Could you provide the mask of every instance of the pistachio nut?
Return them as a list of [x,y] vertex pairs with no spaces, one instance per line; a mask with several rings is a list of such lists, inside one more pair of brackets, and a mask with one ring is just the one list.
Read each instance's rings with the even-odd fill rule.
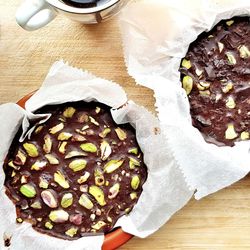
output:
[[78,228],[72,227],[66,231],[65,234],[70,237],[74,237],[77,233],[78,232]]
[[192,90],[193,86],[193,81],[192,77],[191,77],[187,75],[188,76],[184,76],[182,82],[183,87],[186,92],[187,95],[189,95]]
[[244,59],[250,57],[250,52],[248,48],[244,45],[243,45],[239,47],[240,57]]
[[28,176],[24,175],[22,176],[21,177],[21,184],[25,184],[28,183]]
[[125,131],[118,127],[118,128],[115,129],[115,131],[120,141],[121,140],[122,141],[126,139],[127,137],[127,135]]
[[76,132],[83,136],[87,134],[86,131],[83,131],[79,129],[75,129],[75,133]]
[[42,207],[41,203],[39,202],[41,201],[34,201],[30,206],[35,209],[41,209]]
[[45,135],[44,140],[44,142],[43,149],[46,154],[49,154],[51,152],[52,146],[52,141],[49,135]]
[[106,225],[107,224],[103,221],[98,221],[97,223],[91,226],[92,228],[96,230],[100,230],[102,227]]
[[65,193],[62,198],[61,201],[61,205],[63,208],[67,208],[71,206],[73,203],[73,195],[70,193]]
[[226,54],[228,61],[230,65],[235,65],[236,64],[236,60],[233,54],[229,52],[226,52]]
[[83,152],[75,151],[71,151],[63,158],[68,159],[76,157],[87,156],[87,154]]
[[64,124],[63,123],[59,123],[59,124],[49,129],[49,131],[51,134],[55,134],[60,131],[64,128]]
[[34,170],[38,171],[42,170],[47,166],[47,162],[45,161],[41,161],[37,160],[31,167],[31,170]]
[[89,118],[87,114],[80,114],[78,117],[78,122],[82,123],[90,121],[89,120]]
[[49,217],[50,220],[56,223],[62,223],[68,221],[69,217],[69,214],[65,211],[61,209],[57,210],[54,210],[50,212]]
[[55,174],[54,172],[54,181],[59,184],[59,185],[65,189],[68,189],[69,188],[69,184],[64,175],[59,171],[58,170]]
[[244,131],[242,132],[241,132],[240,136],[241,140],[248,140],[250,137],[250,136],[249,132],[245,131]]
[[124,160],[111,160],[105,164],[104,168],[104,172],[108,173],[112,173],[113,172],[117,169],[123,164]]
[[131,200],[137,199],[137,193],[133,192],[129,194],[131,195],[130,196]]
[[137,155],[138,153],[138,148],[134,147],[132,149],[131,147],[128,151],[128,153],[129,153]]
[[199,94],[202,96],[207,97],[205,96],[210,96],[210,94],[211,94],[209,90],[202,90],[204,91],[199,91]]
[[81,135],[76,134],[72,136],[71,141],[81,142],[86,141],[86,138],[85,137]]
[[136,166],[140,166],[140,162],[136,159],[131,157],[129,157],[129,165],[130,169],[134,169]]
[[71,161],[69,165],[69,168],[73,170],[75,172],[81,171],[82,170],[86,167],[87,163],[87,161],[83,159],[78,159]]
[[19,217],[17,218],[16,219],[17,224],[18,223],[22,223],[23,221],[23,219]]
[[109,157],[112,152],[112,150],[108,142],[104,140],[104,142],[103,140],[100,146],[101,154],[101,159],[104,161]]
[[59,152],[63,154],[65,154],[66,150],[67,143],[68,142],[64,141],[60,143],[59,146]]
[[131,185],[132,189],[137,190],[139,186],[140,182],[140,179],[138,175],[134,175],[131,180]]
[[230,20],[225,23],[229,26],[231,26],[234,22],[234,20]]
[[99,176],[95,176],[95,184],[98,186],[103,186],[105,183],[105,179],[103,175],[97,175]]
[[197,76],[201,76],[203,72],[203,71],[197,68],[196,68],[195,72]]
[[20,187],[20,192],[25,196],[28,198],[32,198],[36,196],[36,191],[34,187],[35,186],[33,186],[29,184],[25,184]]
[[89,125],[85,125],[80,129],[83,131],[89,129]]
[[235,108],[236,106],[236,104],[233,98],[231,96],[229,97],[228,98],[226,102],[226,106],[231,109]]
[[233,90],[233,84],[230,82],[228,82],[222,89],[223,93],[228,93],[232,88]]
[[109,189],[109,193],[108,198],[111,199],[115,198],[118,194],[120,189],[120,185],[121,184],[117,183],[115,184]]
[[89,192],[96,200],[99,204],[99,205],[104,206],[106,205],[104,194],[103,190],[100,188],[96,186],[92,185],[91,187],[90,185]]
[[8,166],[12,167],[13,169],[18,170],[20,169],[20,166],[16,166],[13,162],[14,161],[9,161],[8,164]]
[[57,195],[55,191],[51,189],[47,189],[49,190],[45,190],[41,192],[41,195],[42,199],[46,205],[50,207],[51,208],[57,208],[58,206],[58,204]]
[[67,118],[72,118],[72,117],[74,114],[76,110],[76,109],[72,107],[69,107],[65,109],[63,113],[63,116]]
[[95,111],[98,115],[99,112],[100,114],[101,108],[97,106],[95,110]]
[[89,209],[89,210],[93,208],[93,206],[94,206],[92,202],[88,197],[86,194],[82,194],[80,197],[79,202],[79,204],[87,209]]
[[232,124],[228,124],[228,127],[226,131],[225,132],[225,138],[230,140],[234,139],[239,135],[235,132],[234,125]]
[[18,150],[15,160],[15,164],[20,165],[24,165],[26,161],[27,158],[25,154],[20,150]]
[[45,156],[48,161],[51,165],[55,165],[59,164],[59,160],[54,156],[51,154],[46,154]]
[[57,140],[58,139],[60,141],[65,141],[71,138],[72,136],[72,134],[67,132],[61,132],[58,136]]
[[202,81],[197,84],[197,88],[202,91],[208,89],[209,89],[210,85],[210,84],[211,83]]
[[45,224],[45,228],[49,229],[50,231],[53,227],[53,224],[50,222],[46,222]]
[[181,66],[187,69],[190,69],[192,66],[190,60],[187,60],[185,57],[182,61]]
[[82,184],[82,183],[86,182],[90,175],[90,173],[89,172],[85,172],[83,176],[80,176],[78,180],[77,179],[78,184]]
[[37,147],[33,144],[31,143],[24,143],[23,146],[27,153],[30,157],[37,157],[39,155]]
[[85,144],[81,144],[80,147],[83,151],[93,153],[97,152],[97,147],[92,143],[83,143]]
[[220,42],[216,43],[218,44],[219,52],[221,53],[224,48],[224,44]]
[[93,117],[89,116],[90,122],[97,126],[99,126],[99,124]]
[[37,134],[41,132],[44,126],[41,125],[39,126],[35,129],[34,133]]
[[39,177],[39,187],[45,189],[47,189],[49,185],[49,182],[45,179],[43,177]]
[[104,128],[102,132],[100,134],[99,132],[99,136],[102,138],[105,138],[111,131],[111,129],[109,128]]

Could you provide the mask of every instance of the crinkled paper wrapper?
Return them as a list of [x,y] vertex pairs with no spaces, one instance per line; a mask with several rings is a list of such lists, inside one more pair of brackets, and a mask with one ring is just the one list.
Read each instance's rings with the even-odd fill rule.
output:
[[196,191],[195,196],[198,199],[232,184],[242,178],[250,171],[250,141],[239,142],[233,147],[220,147],[205,142],[200,132],[192,126],[191,121],[188,98],[181,86],[179,68],[181,60],[185,55],[191,42],[195,40],[199,34],[210,29],[221,20],[240,15],[250,15],[250,0],[241,1],[223,0],[219,1],[195,0],[191,1],[185,0],[172,1],[168,0],[138,0],[128,6],[123,12],[120,19],[120,23],[123,39],[125,59],[129,74],[135,79],[137,83],[148,87],[154,90],[156,99],[156,105],[162,129],[176,162],[184,176],[190,190]]
[[[130,122],[136,129],[136,134],[138,142],[144,154],[144,160],[148,168],[148,178],[143,187],[143,191],[139,200],[130,214],[119,219],[116,226],[121,226],[124,231],[140,237],[145,237],[153,233],[167,221],[173,213],[180,209],[190,198],[193,194],[188,189],[182,174],[175,164],[164,139],[161,134],[155,134],[156,128],[159,128],[159,122],[153,115],[143,108],[128,100],[124,91],[119,85],[112,82],[98,78],[86,72],[69,66],[61,61],[54,64],[40,89],[26,102],[26,111],[15,104],[5,104],[0,106],[0,118],[1,120],[0,131],[1,138],[0,143],[0,157],[2,165],[8,151],[9,147],[20,125],[22,124],[24,132],[26,132],[29,125],[28,120],[38,117],[31,113],[44,105],[51,104],[57,104],[72,101],[84,100],[88,102],[94,100],[106,104],[113,108],[117,108],[126,103],[121,109],[112,109],[112,115],[115,121],[119,124]],[[0,241],[0,249],[27,250],[41,249],[52,250],[64,250],[100,249],[104,239],[103,235],[88,237],[84,237],[74,241],[69,241],[55,238],[39,233],[32,229],[31,225],[25,222],[21,224],[15,223],[16,214],[14,205],[5,194],[3,167],[0,172],[0,216],[1,220],[0,229],[1,240]],[[4,247],[3,237],[8,237],[11,236],[11,245],[9,249]],[[49,114],[39,115],[40,120],[45,120],[49,118]]]

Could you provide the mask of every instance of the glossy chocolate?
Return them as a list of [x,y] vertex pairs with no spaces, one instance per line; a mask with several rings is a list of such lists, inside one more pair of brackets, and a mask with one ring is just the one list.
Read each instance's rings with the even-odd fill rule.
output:
[[196,41],[191,44],[185,58],[182,62],[180,70],[182,82],[189,79],[184,79],[185,76],[190,76],[193,82],[193,86],[189,96],[190,107],[193,125],[199,129],[207,142],[213,143],[219,146],[233,146],[236,141],[249,140],[250,124],[250,29],[250,24],[249,17],[237,17],[229,20],[224,20],[219,23],[209,32],[205,32],[200,35]]
[[134,129],[128,124],[118,126],[113,120],[110,113],[109,107],[99,103],[91,103],[79,102],[53,106],[46,106],[36,113],[52,113],[51,118],[41,126],[37,125],[30,138],[21,143],[18,140],[20,136],[21,128],[13,141],[4,165],[6,193],[16,205],[17,213],[17,223],[26,220],[31,222],[35,230],[64,239],[76,239],[82,236],[110,231],[119,217],[129,213],[138,200],[142,190],[142,186],[147,177],[147,171],[143,161],[143,155],[137,143]]

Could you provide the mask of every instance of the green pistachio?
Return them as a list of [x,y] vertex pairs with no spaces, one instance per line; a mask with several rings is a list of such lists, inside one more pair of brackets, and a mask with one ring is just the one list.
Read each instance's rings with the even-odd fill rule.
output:
[[54,172],[54,181],[59,184],[59,185],[65,189],[68,189],[69,188],[69,184],[64,175],[59,171],[58,170],[55,174]]
[[34,187],[32,185],[28,184],[25,184],[20,187],[20,192],[25,196],[28,198],[32,198],[36,196],[36,191]]
[[111,199],[115,198],[118,194],[120,189],[120,185],[121,184],[117,183],[115,184],[109,189],[109,193],[108,198]]
[[31,143],[24,143],[23,146],[27,153],[30,157],[37,157],[39,155],[37,147],[33,144]]
[[249,132],[245,131],[241,132],[240,138],[242,139],[240,140],[248,140],[250,137],[250,136]]
[[30,206],[35,209],[41,209],[42,207],[40,201],[36,201],[34,202],[30,205]]
[[50,222],[46,222],[45,225],[46,228],[50,230],[53,228],[53,224]]
[[49,154],[51,152],[52,146],[52,141],[49,135],[45,135],[44,140],[44,142],[43,149],[46,154]]
[[244,45],[243,45],[239,47],[240,57],[244,59],[250,57],[250,52],[248,48]]
[[192,66],[190,60],[188,60],[184,58],[182,61],[181,65],[183,65],[181,66],[187,69],[190,69]]
[[65,109],[63,113],[63,116],[67,118],[72,118],[72,117],[74,114],[76,110],[76,109],[72,107],[69,107]]
[[48,161],[51,165],[55,165],[59,164],[59,160],[54,156],[51,154],[46,154],[45,156]]
[[66,150],[67,143],[68,142],[64,141],[60,143],[59,146],[59,152],[63,154],[65,154]]
[[58,139],[60,141],[64,141],[70,139],[72,136],[72,134],[67,132],[61,132],[58,136],[57,140]]
[[82,170],[86,167],[87,163],[87,161],[83,159],[78,159],[71,161],[69,165],[69,168],[73,170],[75,172],[81,171]]
[[105,138],[111,131],[111,129],[110,128],[105,128],[100,134],[99,132],[99,136],[102,138]]
[[123,164],[124,160],[111,160],[105,164],[104,168],[104,172],[109,173],[111,173],[117,169]]
[[131,195],[130,196],[131,200],[137,199],[137,193],[133,192],[129,194]]
[[228,124],[228,127],[226,131],[225,132],[225,138],[230,140],[234,139],[239,135],[235,132],[234,125],[232,124]]
[[59,123],[59,124],[49,129],[49,131],[51,134],[55,134],[60,131],[64,128],[64,124],[63,123]]
[[189,95],[192,90],[193,86],[193,81],[192,77],[191,77],[187,75],[188,76],[184,76],[182,82],[183,87],[185,90],[187,95]]
[[61,205],[63,208],[67,208],[71,206],[73,203],[73,195],[71,193],[68,193],[64,194],[61,201]]
[[39,187],[45,189],[47,189],[49,185],[48,181],[45,179],[41,177],[39,179]]
[[112,152],[112,150],[108,142],[104,140],[104,142],[103,140],[100,146],[101,154],[101,159],[104,161],[109,157]]
[[79,177],[77,181],[79,183],[77,184],[81,184],[85,182],[86,182],[90,175],[90,173],[89,172],[85,172],[84,175]]
[[65,234],[70,237],[73,237],[77,234],[78,228],[72,227],[66,231]]
[[137,155],[138,153],[138,148],[134,147],[132,149],[131,147],[128,151],[128,153],[129,153]]
[[103,190],[100,188],[96,186],[92,185],[91,187],[90,185],[89,192],[96,200],[99,204],[99,205],[104,206],[106,205],[104,194]]
[[38,171],[42,170],[46,167],[47,163],[46,161],[38,161],[40,160],[36,161],[31,167],[31,170],[35,170]]
[[92,228],[96,230],[100,230],[102,227],[106,225],[107,224],[103,221],[98,221],[97,223],[91,226]]
[[75,151],[71,151],[63,158],[68,159],[76,157],[87,156],[87,154],[83,152]]
[[94,206],[92,202],[88,197],[86,194],[82,194],[80,197],[79,202],[79,204],[87,209],[89,209],[89,210],[93,208],[93,206]]
[[235,65],[236,64],[236,60],[233,54],[229,52],[226,53],[226,54],[228,61],[230,65]]
[[130,169],[135,169],[136,166],[140,166],[140,162],[136,159],[131,157],[129,157],[129,165]]
[[94,153],[97,152],[97,147],[92,143],[83,143],[85,144],[81,144],[80,147],[83,151],[88,152]]
[[140,182],[140,179],[138,175],[134,175],[131,180],[131,187],[135,190],[137,190],[139,186]]
[[97,126],[99,126],[99,124],[93,117],[89,116],[90,122]]
[[118,137],[121,141],[125,140],[127,137],[127,135],[125,131],[118,127],[118,128],[115,129],[115,131]]
[[69,217],[69,214],[65,211],[61,209],[59,210],[54,210],[50,212],[49,217],[50,220],[56,223],[62,223],[68,221]]

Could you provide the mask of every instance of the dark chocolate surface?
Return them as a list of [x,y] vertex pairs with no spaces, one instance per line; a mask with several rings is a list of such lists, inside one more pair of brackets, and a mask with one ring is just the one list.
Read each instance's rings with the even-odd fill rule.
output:
[[[189,98],[192,119],[193,125],[199,129],[207,142],[210,142],[220,146],[233,146],[236,141],[249,140],[250,124],[250,29],[250,24],[249,17],[236,17],[229,20],[224,20],[219,23],[209,32],[204,32],[191,44],[187,53],[182,62],[180,70],[183,86],[186,90]],[[193,84],[191,92],[188,91],[185,80],[191,80]],[[183,79],[189,75],[192,79]]]
[[[147,171],[143,161],[143,155],[137,143],[134,130],[130,124],[116,125],[112,118],[108,107],[102,104],[78,102],[54,106],[46,106],[36,113],[52,113],[51,118],[44,124],[37,126],[30,139],[25,139],[24,143],[19,143],[20,131],[14,139],[4,165],[6,193],[16,205],[17,213],[17,222],[24,220],[31,222],[36,230],[53,236],[65,239],[76,239],[82,236],[110,231],[119,217],[130,212],[137,201],[142,191],[142,186],[147,177]],[[65,181],[55,179],[55,174],[59,172]],[[53,156],[59,161],[52,161],[46,158],[48,154]],[[59,219],[54,216],[49,213],[53,211],[57,211]],[[80,204],[78,199],[83,195],[84,204]],[[85,182],[83,177],[79,177],[90,175]],[[81,155],[70,155],[74,151]],[[66,198],[62,204],[62,198],[64,194]],[[111,165],[106,163],[115,163],[118,165]],[[40,164],[33,165],[39,160]],[[71,162],[78,163],[80,159],[80,165]],[[48,139],[45,145],[45,138]]]

